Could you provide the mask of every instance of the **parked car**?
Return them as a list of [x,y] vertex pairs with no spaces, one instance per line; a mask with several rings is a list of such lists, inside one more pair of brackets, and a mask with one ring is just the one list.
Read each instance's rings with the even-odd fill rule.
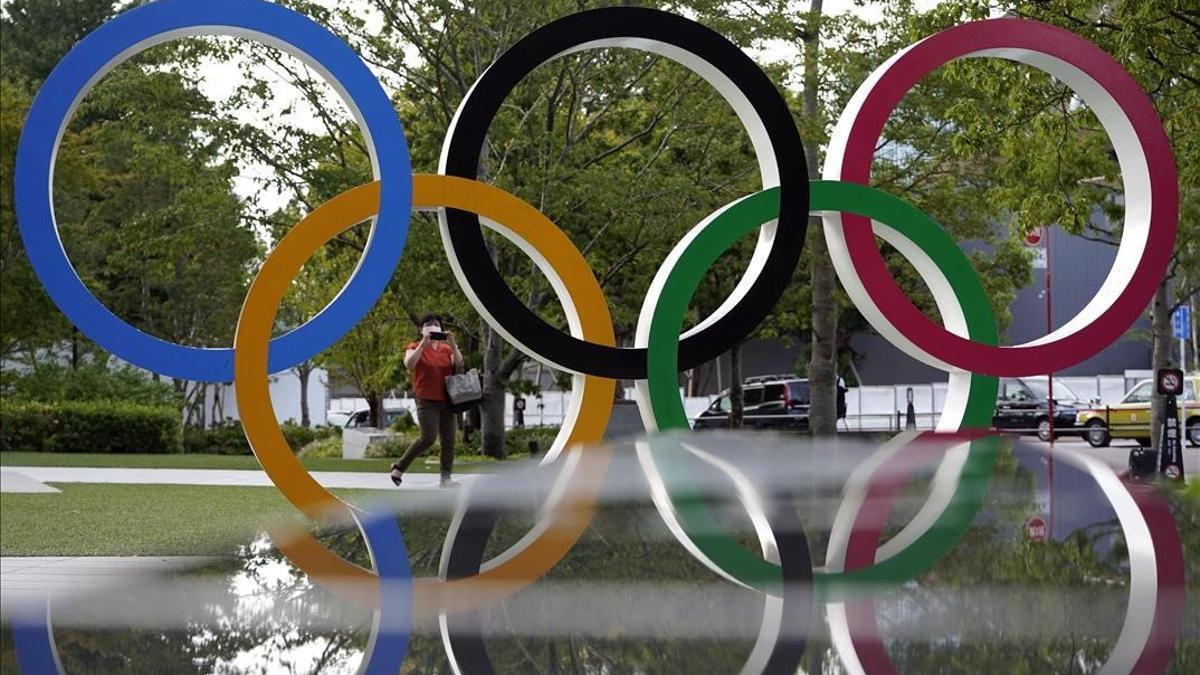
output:
[[[351,412],[342,426],[345,428],[351,428],[366,427],[370,421],[370,410],[365,408]],[[409,414],[405,408],[386,408],[383,412],[384,419],[381,425],[383,427],[390,427],[395,420],[399,417]]]
[[[808,380],[794,375],[771,375],[747,378],[743,384],[744,411],[743,416],[743,429],[774,429],[800,431],[807,431],[809,427],[809,409],[810,401]],[[729,391],[725,390],[712,403],[694,422],[694,429],[728,428],[731,407]]]
[[[1049,383],[1047,377],[1002,378],[992,425],[999,430],[1030,434],[1035,433],[1041,441],[1049,441],[1051,437]],[[1076,426],[1078,412],[1087,405],[1066,384],[1056,381],[1053,383],[1054,397],[1054,436],[1077,435],[1081,430]]]
[[[1084,429],[1084,436],[1092,447],[1107,447],[1112,439],[1135,439],[1147,446],[1150,442],[1151,399],[1155,385],[1153,380],[1148,379],[1139,382],[1127,392],[1120,402],[1106,406],[1095,405],[1079,412],[1076,423]],[[1197,398],[1197,392],[1200,388],[1200,375],[1193,374],[1186,377],[1184,395],[1177,399],[1180,423],[1186,431],[1185,437],[1191,446],[1200,446],[1200,402]]]

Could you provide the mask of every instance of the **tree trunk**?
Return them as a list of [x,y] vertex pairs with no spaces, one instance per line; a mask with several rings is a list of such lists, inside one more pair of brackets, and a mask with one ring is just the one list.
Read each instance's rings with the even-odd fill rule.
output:
[[80,358],[79,335],[79,329],[73,326],[71,334],[71,368],[73,371],[78,369]]
[[[1168,280],[1164,279],[1157,288],[1152,304],[1152,369],[1156,372],[1160,369],[1169,367],[1172,360],[1172,339],[1170,309],[1168,298]],[[1154,386],[1152,390],[1151,423],[1151,443],[1154,450],[1160,450],[1160,437],[1165,411],[1165,401]]]
[[[810,386],[810,429],[813,436],[831,436],[836,434],[837,424],[836,391],[836,307],[834,296],[836,285],[835,274],[825,241],[820,217],[809,217],[807,241],[811,278],[811,347],[808,374]],[[802,36],[804,44],[803,112],[806,118],[814,120],[819,117],[818,85],[819,81],[818,63],[820,46],[819,31],[822,18],[822,0],[813,0]],[[820,175],[818,151],[819,139],[810,137],[805,144],[807,165],[810,176],[816,177]]]
[[308,388],[309,378],[312,371],[311,366],[307,361],[296,368],[300,384],[300,395],[301,425],[304,427],[309,427],[311,423],[308,398]]
[[741,341],[737,341],[730,349],[730,411],[729,426],[733,429],[739,429],[743,427],[744,415],[744,392],[742,384]]
[[222,392],[224,388],[223,383],[213,383],[213,398],[209,418],[214,424],[220,423],[224,421]]
[[505,384],[499,373],[501,358],[501,336],[489,326],[484,328],[485,340],[483,384],[483,400],[480,407],[481,452],[485,455],[505,459],[504,437],[505,429],[504,419]]
[[197,420],[196,418],[197,427],[203,429],[209,426],[206,419],[206,407],[208,388],[208,382],[198,383],[197,390],[197,394],[195,400],[195,409],[197,412]]
[[383,419],[382,402],[382,394],[378,393],[364,393],[367,400],[369,411],[369,426],[375,428],[379,428]]

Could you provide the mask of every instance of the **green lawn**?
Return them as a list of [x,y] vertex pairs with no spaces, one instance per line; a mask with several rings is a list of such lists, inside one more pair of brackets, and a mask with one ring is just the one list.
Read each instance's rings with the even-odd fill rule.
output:
[[[0,452],[0,466],[39,466],[202,469],[260,469],[254,456],[202,454],[143,454]],[[311,471],[385,472],[395,458],[367,459],[360,460],[336,458],[300,458],[301,463]],[[455,471],[480,472],[495,468],[495,460],[480,456],[458,456],[455,462]],[[425,459],[414,462],[409,470],[414,472],[429,473],[438,471],[435,448]]]
[[[55,484],[61,494],[2,494],[0,513],[0,556],[81,555],[200,555],[230,553],[237,544],[247,543],[260,531],[263,524],[298,514],[295,508],[270,487],[97,484]],[[333,490],[340,497],[353,503],[379,497],[379,490]]]

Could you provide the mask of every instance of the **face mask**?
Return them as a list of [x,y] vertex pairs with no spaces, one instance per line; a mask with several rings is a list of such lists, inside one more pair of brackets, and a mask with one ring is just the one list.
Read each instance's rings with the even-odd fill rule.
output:
[[433,332],[441,332],[441,328],[440,325],[434,324],[427,324],[421,328],[421,332],[423,336],[427,336]]

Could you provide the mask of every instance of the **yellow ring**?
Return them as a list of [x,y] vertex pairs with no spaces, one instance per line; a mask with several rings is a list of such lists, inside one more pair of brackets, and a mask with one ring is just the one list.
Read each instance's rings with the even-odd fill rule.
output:
[[[320,523],[331,516],[354,517],[357,510],[320,485],[299,462],[280,430],[270,397],[267,362],[269,339],[284,292],[313,253],[339,233],[376,215],[379,201],[379,184],[375,182],[349,189],[314,210],[291,229],[268,256],[251,285],[239,317],[234,342],[234,380],[237,404],[249,444],[265,472],[285,497],[302,512]],[[615,337],[607,303],[590,267],[567,236],[534,207],[499,188],[468,179],[439,175],[416,174],[413,181],[414,209],[454,208],[479,214],[486,223],[538,253],[569,297],[562,299],[576,310],[582,339],[615,347]],[[599,482],[593,479],[606,469],[610,453],[601,446],[583,454],[574,475],[589,478],[580,492],[570,492],[570,503],[551,514],[549,526],[520,550],[501,556],[504,560],[473,577],[449,581],[425,577],[414,581],[414,615],[418,617],[481,606],[510,594],[545,574],[569,551],[590,522]],[[363,592],[353,594],[371,605],[378,601],[376,573],[340,558],[305,531],[298,537],[276,537],[276,544],[301,570],[324,584],[350,583]],[[583,380],[578,417],[565,436],[568,452],[581,445],[594,445],[601,441],[611,413],[616,381],[594,376],[576,377]]]

